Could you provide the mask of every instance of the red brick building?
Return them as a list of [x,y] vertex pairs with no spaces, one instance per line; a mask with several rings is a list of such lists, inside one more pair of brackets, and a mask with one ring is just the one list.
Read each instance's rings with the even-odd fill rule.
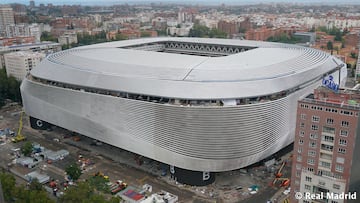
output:
[[[298,102],[296,130],[295,136],[291,183],[291,194],[292,202],[299,202],[303,203],[320,202],[336,203],[347,202],[346,200],[326,198],[328,194],[347,194],[354,191],[359,191],[360,173],[360,163],[357,156],[360,154],[359,118],[360,108],[360,91],[357,89],[342,89],[335,91],[322,86],[314,90],[314,93],[309,95]],[[312,199],[306,196],[312,194],[324,194],[325,199],[321,200]],[[295,194],[303,197],[299,200],[295,199]]]

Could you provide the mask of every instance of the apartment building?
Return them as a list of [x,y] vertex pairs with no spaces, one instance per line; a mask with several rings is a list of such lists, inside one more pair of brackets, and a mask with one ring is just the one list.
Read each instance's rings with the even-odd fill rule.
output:
[[[360,104],[360,92],[357,88],[349,89],[337,89],[335,85],[327,85],[331,83],[336,84],[331,80],[324,80],[324,84],[330,87],[321,86],[314,90],[314,93],[309,95],[298,102],[296,129],[295,134],[291,184],[292,192],[291,198],[293,198],[291,202],[296,202],[307,203],[318,202],[335,203],[350,202],[354,197],[353,192],[359,191],[360,173],[360,164],[357,160],[356,156],[360,154],[359,118]],[[340,194],[344,196],[336,198]]]

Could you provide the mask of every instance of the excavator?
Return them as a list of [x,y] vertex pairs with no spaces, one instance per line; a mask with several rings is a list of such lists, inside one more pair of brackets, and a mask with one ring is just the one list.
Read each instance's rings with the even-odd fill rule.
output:
[[22,133],[23,123],[23,116],[24,112],[23,111],[21,112],[20,113],[19,126],[18,131],[16,135],[16,136],[11,139],[12,142],[15,143],[26,140],[26,137],[23,135],[22,135],[21,131]]

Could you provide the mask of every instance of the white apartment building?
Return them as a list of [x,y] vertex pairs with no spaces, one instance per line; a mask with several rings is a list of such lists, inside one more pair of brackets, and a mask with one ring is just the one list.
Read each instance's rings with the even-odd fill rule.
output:
[[14,14],[13,10],[10,6],[6,5],[0,5],[0,36],[6,34],[4,33],[5,27],[6,25],[10,24],[14,24]]
[[58,42],[62,45],[69,45],[73,43],[78,43],[77,35],[76,32],[67,32],[62,35],[58,37]]
[[4,53],[5,65],[8,78],[9,76],[13,76],[18,80],[22,80],[26,75],[28,73],[44,58],[45,58],[45,54],[41,53],[27,52],[14,52],[5,54]]

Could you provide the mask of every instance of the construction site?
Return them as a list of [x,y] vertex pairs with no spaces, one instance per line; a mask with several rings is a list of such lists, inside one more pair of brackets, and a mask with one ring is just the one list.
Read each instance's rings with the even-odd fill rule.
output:
[[[55,126],[47,130],[35,130],[30,127],[28,117],[16,103],[0,109],[0,166],[15,175],[19,184],[24,184],[36,178],[42,183],[50,195],[59,196],[65,193],[67,187],[72,187],[73,181],[66,175],[65,168],[71,164],[76,163],[81,169],[81,175],[79,180],[90,180],[94,178],[103,178],[110,189],[109,194],[121,197],[123,202],[185,202],[205,202],[273,202],[288,202],[290,179],[291,154],[292,146],[265,161],[246,168],[227,172],[216,173],[216,181],[208,186],[197,187],[181,184],[170,178],[169,166],[158,162],[115,147],[73,132]],[[24,156],[20,149],[29,141],[32,145],[32,151],[30,156]]]

